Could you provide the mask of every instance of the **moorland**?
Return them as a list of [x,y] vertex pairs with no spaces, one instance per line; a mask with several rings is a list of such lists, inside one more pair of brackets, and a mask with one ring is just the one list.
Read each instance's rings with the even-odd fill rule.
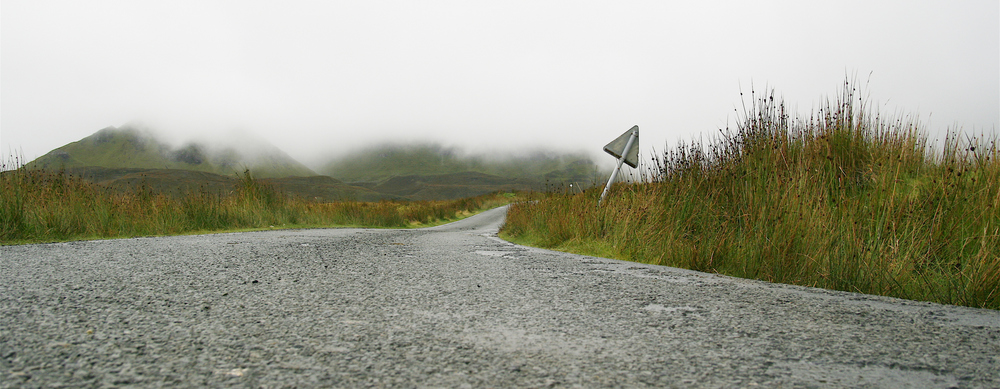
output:
[[933,142],[915,116],[886,116],[871,107],[848,82],[841,93],[807,116],[798,118],[772,91],[751,94],[751,102],[734,128],[722,130],[707,142],[681,143],[662,152],[648,169],[646,182],[614,185],[605,204],[598,207],[599,188],[580,193],[549,193],[538,201],[512,205],[500,236],[523,244],[604,257],[684,268],[751,279],[1000,310],[1000,159],[995,134],[970,135],[954,130],[941,142]]

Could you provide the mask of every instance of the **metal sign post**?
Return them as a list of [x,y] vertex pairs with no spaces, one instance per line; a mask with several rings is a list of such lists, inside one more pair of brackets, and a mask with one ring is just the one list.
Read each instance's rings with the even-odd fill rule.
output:
[[625,163],[634,168],[637,168],[638,162],[638,126],[636,125],[603,148],[605,151],[618,159],[618,163],[602,193],[598,205],[599,207],[603,202],[619,172],[623,163]]

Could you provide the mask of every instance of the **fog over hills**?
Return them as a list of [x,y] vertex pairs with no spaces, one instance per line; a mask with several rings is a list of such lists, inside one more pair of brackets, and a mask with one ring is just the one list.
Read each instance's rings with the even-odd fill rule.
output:
[[27,164],[28,169],[60,169],[90,167],[144,169],[172,169],[197,171],[232,176],[249,169],[254,176],[264,178],[268,177],[313,176],[317,174],[276,147],[263,140],[246,137],[236,138],[223,144],[191,141],[175,147],[164,141],[154,131],[137,124],[127,124],[120,127],[108,127],[80,140],[57,148]]
[[382,183],[395,177],[441,175],[464,173],[480,173],[486,175],[543,183],[547,181],[553,185],[576,183],[580,185],[588,185],[600,180],[603,173],[588,154],[583,152],[566,152],[541,149],[519,152],[498,152],[488,155],[470,154],[457,147],[448,147],[433,143],[403,144],[386,143],[363,148],[330,161],[317,170],[321,173],[348,182],[365,182]]
[[353,153],[338,157],[323,164],[318,174],[271,144],[248,135],[213,141],[186,141],[177,146],[163,140],[164,136],[138,124],[127,124],[120,127],[108,127],[80,140],[57,148],[25,165],[29,169],[59,170],[112,189],[124,191],[140,188],[173,196],[183,196],[195,192],[222,194],[231,193],[237,175],[249,169],[252,176],[269,182],[291,196],[316,201],[356,200],[371,201],[386,199],[413,200],[437,200],[467,197],[498,191],[524,190],[539,191],[573,186],[577,188],[600,184],[604,175],[588,154],[537,149],[520,153],[508,152],[473,154],[458,148],[432,143],[382,144],[359,149]]

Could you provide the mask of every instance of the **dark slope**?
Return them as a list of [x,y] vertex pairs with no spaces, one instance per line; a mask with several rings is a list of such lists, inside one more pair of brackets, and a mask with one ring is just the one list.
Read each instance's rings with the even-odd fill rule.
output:
[[[174,169],[148,169],[122,168],[112,169],[96,167],[66,168],[65,173],[119,191],[148,191],[152,193],[180,197],[193,194],[229,195],[238,184],[238,179],[231,176],[225,176],[212,173]],[[311,176],[261,179],[262,182],[272,184],[279,190],[289,196],[308,200],[326,202],[342,200],[375,201],[386,199],[397,199],[401,197],[390,194],[378,193],[366,188],[352,186],[326,176]]]
[[519,183],[531,181],[536,185],[554,185],[576,183],[580,185],[589,185],[601,174],[589,155],[582,153],[570,153],[540,150],[518,154],[498,155],[494,156],[466,155],[458,149],[434,144],[400,145],[387,144],[362,149],[329,162],[319,169],[321,173],[348,182],[366,182],[383,183],[395,177],[422,176],[446,176],[451,174],[478,173],[515,180]]
[[452,199],[470,197],[498,191],[527,190],[540,190],[538,183],[530,180],[507,178],[473,172],[458,173],[420,176],[414,175],[399,177],[394,177],[380,184],[376,185],[371,189],[379,192],[408,198],[414,200],[425,200]]

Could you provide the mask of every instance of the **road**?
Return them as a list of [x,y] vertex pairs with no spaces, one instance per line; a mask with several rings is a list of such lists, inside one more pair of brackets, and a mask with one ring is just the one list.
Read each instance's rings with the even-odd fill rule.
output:
[[768,283],[517,246],[495,237],[506,211],[502,207],[446,226],[414,230],[354,229],[285,230],[0,247],[0,387],[178,386],[183,387],[751,387],[1000,387],[1000,312]]

